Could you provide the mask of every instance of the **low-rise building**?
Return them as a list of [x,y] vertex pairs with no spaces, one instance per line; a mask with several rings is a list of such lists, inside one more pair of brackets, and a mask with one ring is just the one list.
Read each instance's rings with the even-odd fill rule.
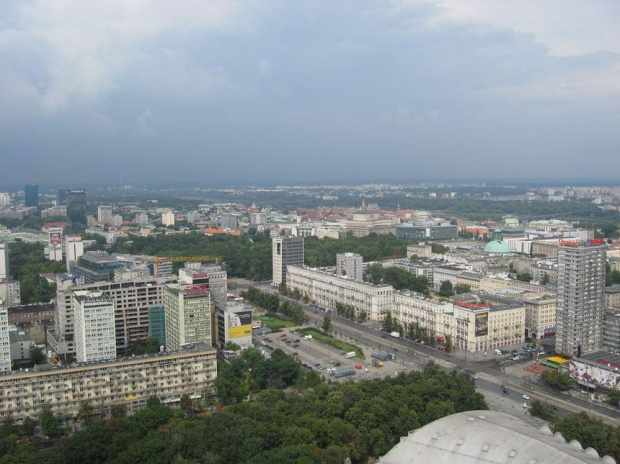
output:
[[540,293],[538,294],[530,294],[522,298],[526,312],[525,328],[527,337],[531,339],[541,339],[555,334],[556,308],[556,294]]
[[407,245],[407,259],[411,259],[412,257],[416,256],[420,259],[424,259],[429,258],[432,254],[432,246],[425,244],[423,241],[422,243],[411,245]]
[[287,266],[287,287],[293,290],[298,289],[303,295],[308,295],[309,299],[324,307],[335,309],[337,304],[351,305],[355,310],[356,314],[364,313],[368,319],[378,321],[382,320],[391,308],[393,287],[389,285],[377,285],[361,281],[356,281],[346,277],[317,270],[304,266]]
[[14,419],[35,418],[48,406],[57,415],[69,415],[77,413],[82,402],[89,400],[97,413],[107,413],[110,407],[117,404],[125,404],[130,412],[144,407],[149,397],[156,396],[165,404],[177,404],[183,394],[188,394],[191,399],[198,399],[213,388],[217,373],[215,350],[204,344],[196,344],[175,352],[167,352],[102,362],[94,362],[73,365],[69,367],[61,366],[35,368],[28,371],[10,372],[0,375],[0,391],[4,392],[0,406],[0,418],[5,418],[10,414]]
[[497,275],[496,276],[491,275],[485,276],[481,279],[480,290],[491,293],[509,293],[513,292],[517,293],[526,292],[549,292],[549,288],[537,284],[533,284],[514,279],[510,279],[509,277]]
[[620,284],[618,285],[614,285],[609,287],[605,287],[604,291],[605,293],[605,309],[611,309],[616,308],[620,309]]
[[36,346],[36,345],[33,339],[30,335],[16,327],[11,327],[9,331],[11,362],[20,362],[29,361],[31,358],[31,352]]
[[603,349],[615,354],[620,354],[620,308],[618,309],[608,310],[604,313],[603,320]]
[[364,272],[363,263],[363,259],[361,255],[353,253],[338,253],[336,259],[336,274],[346,276],[352,279],[362,281]]

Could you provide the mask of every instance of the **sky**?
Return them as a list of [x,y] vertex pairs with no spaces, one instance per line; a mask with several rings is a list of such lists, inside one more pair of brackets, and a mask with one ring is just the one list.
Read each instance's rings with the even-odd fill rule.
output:
[[197,185],[322,183],[445,179],[619,179],[620,158],[620,3],[616,0],[395,0],[389,1],[243,0],[107,0],[103,2],[76,0],[3,0],[0,4],[0,186],[32,182],[43,184],[118,184],[122,175],[126,184],[168,183]]

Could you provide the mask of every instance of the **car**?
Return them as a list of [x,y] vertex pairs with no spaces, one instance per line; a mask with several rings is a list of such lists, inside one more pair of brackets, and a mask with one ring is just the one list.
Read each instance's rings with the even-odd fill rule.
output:
[[300,339],[298,338],[294,340],[294,343],[296,343],[300,342]]
[[356,364],[355,367],[357,369],[362,369],[362,365],[360,364]]
[[300,345],[297,343],[296,343],[292,345],[294,349],[295,348],[298,348]]
[[478,376],[474,374],[475,375],[470,376],[473,378],[471,379],[478,380]]
[[264,338],[264,341],[268,343],[270,343],[273,341],[269,338]]
[[507,388],[503,388],[502,390],[504,394],[509,394],[509,392]]
[[285,342],[286,344],[290,344],[293,342],[290,340],[286,340]]
[[341,364],[340,362],[336,361],[333,365],[336,367],[340,366]]
[[322,365],[319,363],[315,363],[314,365],[315,367],[319,367]]
[[284,334],[280,335],[280,338],[284,338],[287,337],[287,334]]
[[296,351],[292,353],[292,356],[297,356],[298,354],[298,352]]
[[525,395],[522,395],[522,398],[526,400],[530,400],[531,398],[527,395],[523,394]]

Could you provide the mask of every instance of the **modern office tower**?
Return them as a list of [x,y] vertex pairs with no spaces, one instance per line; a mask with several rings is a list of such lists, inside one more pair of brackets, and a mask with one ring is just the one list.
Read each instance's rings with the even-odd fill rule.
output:
[[98,209],[98,214],[97,218],[98,222],[102,223],[111,224],[113,219],[113,207],[111,206],[99,206]]
[[67,190],[68,189],[61,188],[63,189],[58,189],[57,196],[57,203],[58,205],[62,205],[66,204]]
[[337,254],[336,273],[338,275],[343,275],[354,280],[363,280],[363,259],[361,255],[352,253],[345,253],[341,254]]
[[213,298],[225,299],[227,295],[227,272],[218,265],[203,265],[199,263],[186,263],[185,268],[179,269],[179,283],[187,285],[197,285],[206,284]]
[[76,291],[73,295],[73,307],[74,315],[75,337],[76,359],[78,363],[88,362],[116,358],[115,323],[115,313],[113,299],[102,292]]
[[211,324],[211,298],[206,285],[191,285],[167,284],[164,291],[164,304],[166,316],[165,325],[166,350],[180,350],[184,345],[202,342],[212,345]]
[[38,207],[39,200],[38,199],[38,184],[30,184],[25,186],[25,206],[28,207],[35,206],[33,207]]
[[114,270],[123,265],[117,258],[103,251],[86,251],[82,256],[78,257],[77,262],[70,264],[70,272],[75,275],[84,277],[85,284],[113,280],[114,276]]
[[572,241],[562,240],[558,248],[558,274],[556,320],[556,350],[564,354],[577,356],[601,348],[604,310],[604,290],[605,276],[606,246],[602,240],[595,239],[587,242]]
[[84,229],[87,223],[86,213],[87,211],[87,194],[85,189],[67,189],[65,193],[67,209],[67,216],[72,224],[71,226],[73,231]]
[[273,274],[273,285],[286,284],[286,270],[289,265],[304,265],[304,241],[303,237],[277,237],[272,239],[272,252]]
[[4,242],[0,242],[0,280],[7,279],[9,278],[9,251],[8,244]]
[[162,306],[153,306],[148,308],[148,319],[149,337],[152,338],[157,339],[159,346],[166,346],[165,327],[165,308]]
[[174,227],[175,223],[175,214],[172,212],[165,212],[163,213],[162,214],[162,225],[165,226],[170,226]]
[[67,271],[69,271],[71,264],[77,262],[80,257],[84,254],[84,247],[83,242],[80,236],[67,236],[65,240],[65,253],[66,265]]
[[10,342],[8,318],[8,309],[3,299],[0,299],[0,372],[11,371],[11,363]]

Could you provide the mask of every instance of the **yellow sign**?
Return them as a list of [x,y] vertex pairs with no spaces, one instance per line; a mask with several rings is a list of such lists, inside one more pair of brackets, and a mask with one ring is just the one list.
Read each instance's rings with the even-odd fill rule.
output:
[[228,331],[228,338],[237,338],[251,336],[252,334],[252,328],[251,324],[246,324],[248,325],[243,325],[229,328]]

